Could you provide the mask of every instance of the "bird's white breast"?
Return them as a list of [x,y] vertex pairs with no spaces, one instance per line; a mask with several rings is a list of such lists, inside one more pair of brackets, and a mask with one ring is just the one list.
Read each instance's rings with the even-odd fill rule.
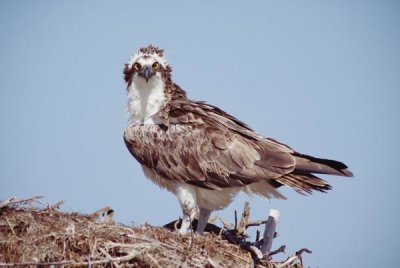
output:
[[164,83],[158,73],[147,82],[143,79],[137,76],[134,77],[131,86],[129,87],[128,100],[128,111],[130,114],[130,121],[134,124],[157,124],[157,119],[152,117],[159,111],[164,102],[165,97],[164,94]]

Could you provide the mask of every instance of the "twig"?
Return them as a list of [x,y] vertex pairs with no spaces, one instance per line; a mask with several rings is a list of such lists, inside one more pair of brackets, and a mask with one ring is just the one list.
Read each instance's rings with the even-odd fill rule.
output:
[[17,240],[22,241],[24,240],[22,239],[19,237],[18,237],[13,228],[11,225],[11,224],[7,218],[8,217],[5,217],[5,221],[6,221],[12,233],[16,238]]
[[[108,259],[112,259],[112,257],[105,249],[101,248],[99,248],[99,249],[104,256]],[[118,263],[114,262],[112,263],[117,267],[115,268],[120,268],[120,265]],[[89,260],[90,262],[90,259]]]
[[303,267],[302,258],[301,254],[305,252],[307,253],[311,253],[313,252],[306,248],[303,248],[295,253],[295,254],[289,257],[282,263],[275,263],[277,268],[295,267],[297,267],[293,265],[300,263],[301,267]]
[[[64,260],[66,261],[52,262],[45,262],[41,263],[39,262],[32,262],[10,263],[0,263],[0,267],[26,266],[34,265],[37,266],[48,266],[61,265],[82,266],[88,266],[89,262],[76,262],[72,260]],[[93,261],[90,261],[91,266],[92,265],[104,264],[114,262],[124,262],[129,261],[133,259],[142,253],[142,251],[133,251],[131,252],[125,256],[121,257],[117,257],[109,259],[105,259]]]
[[33,196],[33,197],[25,199],[17,199],[14,197],[9,198],[5,200],[0,203],[0,209],[7,206],[19,203],[26,203],[34,201],[37,199],[43,198],[43,196]]
[[275,255],[279,253],[285,253],[286,246],[284,245],[281,246],[277,249],[273,251],[272,250],[269,254],[269,257],[272,257],[270,256]]
[[209,257],[207,257],[207,263],[209,266],[207,267],[216,268],[220,266],[213,260]]
[[295,261],[299,260],[299,257],[295,255],[293,256],[288,257],[286,261],[282,263],[277,264],[277,267],[279,268],[283,267],[281,268],[286,267],[290,267],[289,265],[293,264]]
[[[153,244],[158,245],[183,253],[184,251],[178,248],[163,242],[157,240],[153,240],[145,238],[139,237],[132,235],[127,234],[126,236],[134,239]],[[111,246],[118,247],[136,247],[139,245],[133,244],[127,244],[111,242],[107,242],[106,244]]]
[[[20,266],[24,266],[37,265],[43,266],[62,265],[72,264],[75,262],[71,260],[64,260],[66,261],[53,262],[43,263],[35,262],[31,262],[13,263],[0,263],[0,267],[7,267]],[[79,266],[83,266],[88,264],[86,261],[84,265],[76,265]],[[73,265],[79,264],[81,263],[76,263]]]
[[91,257],[91,253],[89,249],[88,260],[88,268],[92,268]]
[[211,224],[215,223],[215,222],[218,218],[218,216],[217,215],[213,215],[209,218],[208,223],[213,223]]
[[277,254],[281,253],[285,253],[286,247],[287,246],[283,245],[278,248],[279,249],[274,250],[269,253],[269,257],[270,257]]
[[[152,261],[156,268],[157,267],[162,267],[158,262],[151,254],[147,253],[146,252],[146,257]],[[153,266],[154,265],[150,266],[153,267]]]
[[187,250],[190,252],[192,250],[194,243],[194,231],[193,231],[191,232],[190,233],[189,244],[189,248]]
[[237,228],[232,225],[232,224],[220,217],[219,218],[219,219],[222,223],[224,227],[222,227],[228,230],[229,229],[235,229]]
[[15,197],[11,197],[7,199],[2,201],[1,203],[0,201],[0,210],[3,206],[4,207],[8,205],[14,200],[17,198]]
[[247,249],[248,250],[254,254],[258,259],[262,259],[263,257],[263,253],[255,246],[251,246],[247,247]]
[[305,252],[311,254],[312,254],[312,251],[306,248],[303,248],[301,249],[294,254],[299,255],[301,255]]
[[223,250],[223,252],[232,256],[243,261],[247,263],[250,263],[249,260],[245,259],[242,257],[234,253],[229,251]]
[[256,240],[254,241],[258,242],[260,239],[260,232],[258,229],[256,232]]
[[305,252],[311,254],[312,252],[312,251],[306,248],[303,248],[301,249],[295,253],[298,257],[302,266],[303,266],[302,254]]
[[263,224],[267,223],[267,220],[261,220],[257,221],[250,221],[247,223],[245,228],[247,229],[248,227],[259,226]]
[[132,249],[143,248],[150,248],[151,245],[156,246],[160,242],[156,241],[154,241],[151,243],[146,245],[140,244],[129,244],[121,243],[109,242],[105,242],[105,245],[111,248],[116,247]]
[[65,200],[62,200],[58,202],[57,203],[52,205],[48,205],[47,209],[50,210],[59,209],[61,205],[63,205],[65,202]]
[[237,212],[238,211],[234,210],[234,221],[235,219],[234,228],[232,229],[237,230]]
[[98,241],[96,237],[95,236],[94,241],[92,245],[89,243],[89,248],[92,254],[90,255],[91,259],[94,255],[97,249],[97,241]]

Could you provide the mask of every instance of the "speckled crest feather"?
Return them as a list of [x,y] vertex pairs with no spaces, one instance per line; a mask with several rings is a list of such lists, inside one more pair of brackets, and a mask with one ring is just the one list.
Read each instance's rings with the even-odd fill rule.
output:
[[168,64],[167,60],[164,55],[164,50],[160,49],[159,48],[152,45],[149,45],[149,46],[141,48],[134,54],[130,57],[128,64],[129,67],[131,68],[133,64],[137,59],[141,57],[145,57],[145,58],[150,56],[155,57],[160,64],[165,68],[169,65]]

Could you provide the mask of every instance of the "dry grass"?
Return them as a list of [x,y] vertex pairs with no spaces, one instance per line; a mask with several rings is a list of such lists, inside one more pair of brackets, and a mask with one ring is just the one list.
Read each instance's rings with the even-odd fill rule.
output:
[[209,267],[217,266],[232,267],[248,267],[252,261],[249,253],[213,234],[207,234],[203,236],[192,234],[180,235],[160,227],[144,226],[138,228],[125,226],[117,223],[100,223],[92,216],[75,213],[66,213],[53,209],[42,209],[18,206],[16,207],[5,207],[0,210],[0,266],[6,266],[14,264],[54,264],[72,266],[87,266],[91,264],[97,267]]
[[[261,259],[256,259],[257,265],[254,264],[252,256],[249,252],[238,245],[230,243],[213,233],[208,233],[201,235],[190,233],[186,235],[180,235],[165,228],[146,225],[138,227],[129,227],[112,221],[108,214],[111,210],[107,209],[90,215],[60,212],[58,208],[62,202],[52,206],[41,205],[41,209],[32,205],[39,197],[18,200],[13,197],[0,203],[0,267],[73,267],[77,266],[98,267],[260,267],[269,267],[276,268],[291,267],[302,268],[301,254],[309,250],[303,249],[281,262],[266,261],[265,256]],[[283,252],[283,246],[274,253]],[[98,218],[105,214],[106,218]]]

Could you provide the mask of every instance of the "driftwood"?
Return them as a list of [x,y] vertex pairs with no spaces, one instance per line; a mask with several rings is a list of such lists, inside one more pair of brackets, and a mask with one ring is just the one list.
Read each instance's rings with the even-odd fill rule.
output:
[[[280,253],[284,253],[286,246],[284,245],[275,250],[271,251],[273,240],[276,236],[276,227],[279,219],[280,213],[278,210],[270,209],[268,220],[250,221],[250,207],[248,202],[245,202],[241,218],[239,224],[237,218],[237,213],[235,210],[234,219],[234,225],[225,220],[220,218],[220,219],[223,224],[222,228],[208,222],[204,231],[219,235],[230,242],[238,245],[243,249],[249,252],[252,257],[252,262],[251,267],[256,267],[289,268],[293,267],[300,268],[302,267],[302,252],[311,253],[311,251],[305,248],[298,251],[294,254],[283,261],[276,262],[272,261],[272,256]],[[248,236],[246,232],[248,228],[262,225],[265,224],[263,238],[259,239],[261,233],[257,230],[256,240],[254,242],[248,241]],[[180,226],[180,218],[167,224],[163,227],[175,232]],[[197,226],[197,218],[192,223],[192,229],[195,230]]]
[[271,209],[269,215],[268,220],[265,225],[264,235],[263,238],[263,242],[261,248],[261,252],[265,255],[269,256],[270,254],[271,249],[273,240],[275,236],[275,232],[277,223],[280,215],[280,212],[277,210]]

